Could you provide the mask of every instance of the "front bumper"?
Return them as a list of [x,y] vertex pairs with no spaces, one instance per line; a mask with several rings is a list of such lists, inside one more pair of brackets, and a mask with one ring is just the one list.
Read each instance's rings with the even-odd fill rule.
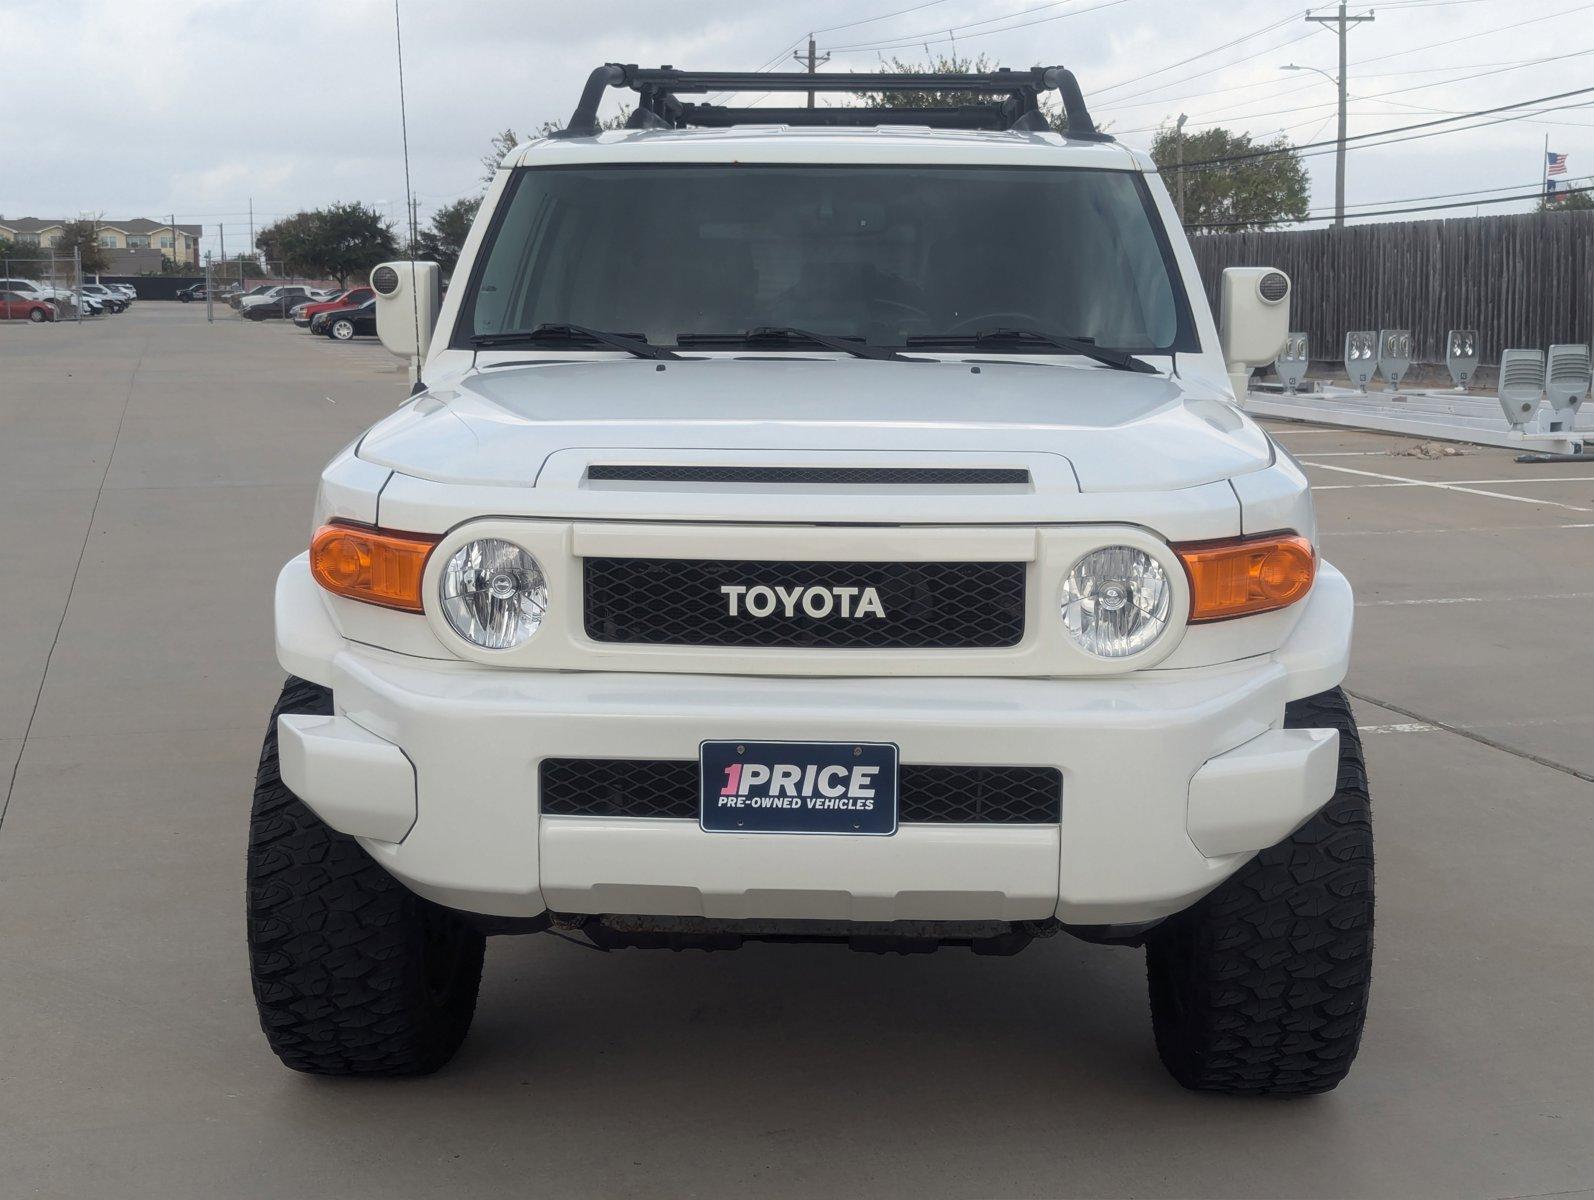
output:
[[[278,650],[284,667],[333,689],[334,716],[283,716],[279,725],[283,779],[330,825],[354,836],[399,881],[441,904],[491,915],[533,918],[544,911],[876,922],[1057,919],[1078,926],[1150,922],[1183,909],[1309,818],[1332,794],[1338,761],[1335,731],[1281,729],[1285,701],[1336,685],[1346,668],[1352,604],[1348,583],[1327,564],[1288,643],[1279,652],[1218,667],[1154,670],[1112,678],[785,678],[647,673],[513,671],[406,656],[349,642],[340,636],[300,558],[283,570],[277,594]],[[887,838],[704,833],[694,821],[538,814],[538,764],[543,757],[694,759],[702,739],[895,741],[904,763],[1057,767],[1065,777],[1060,825],[906,825]]]

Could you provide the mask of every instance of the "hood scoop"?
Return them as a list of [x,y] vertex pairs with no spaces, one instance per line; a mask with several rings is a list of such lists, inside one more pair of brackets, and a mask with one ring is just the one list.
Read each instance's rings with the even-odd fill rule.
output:
[[903,467],[659,464],[596,464],[589,465],[586,474],[588,483],[768,484],[954,487],[1030,486],[1032,476],[1027,468],[961,467]]

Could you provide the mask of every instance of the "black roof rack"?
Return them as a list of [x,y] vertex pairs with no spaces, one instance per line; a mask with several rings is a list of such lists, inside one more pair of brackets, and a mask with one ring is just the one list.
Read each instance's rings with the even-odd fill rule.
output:
[[[918,125],[954,129],[1048,131],[1052,128],[1038,104],[1043,91],[1058,91],[1066,116],[1065,135],[1094,142],[1114,140],[1095,128],[1074,75],[1061,66],[976,73],[814,73],[698,72],[609,63],[591,72],[569,126],[550,135],[556,138],[587,137],[601,132],[596,113],[607,88],[631,88],[639,94],[639,103],[626,124],[631,128],[726,127],[739,124],[782,124],[800,126]],[[842,107],[736,108],[681,101],[680,94],[751,92],[937,92],[974,93],[990,97],[990,101],[924,108]]]

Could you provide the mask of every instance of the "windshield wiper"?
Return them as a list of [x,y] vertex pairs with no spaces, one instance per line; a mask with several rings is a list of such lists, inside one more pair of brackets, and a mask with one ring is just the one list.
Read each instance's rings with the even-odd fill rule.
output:
[[665,348],[651,345],[641,338],[568,323],[543,323],[529,330],[477,334],[470,339],[473,346],[486,347],[544,341],[558,341],[595,343],[627,352],[641,358],[679,360],[681,356]]
[[793,327],[759,326],[737,333],[699,333],[679,335],[676,343],[681,346],[744,345],[763,343],[806,343],[869,360],[911,361],[928,361],[908,357],[895,350],[866,343],[860,339],[822,334]]
[[1090,359],[1108,367],[1135,372],[1160,374],[1157,368],[1141,359],[1122,351],[1096,346],[1092,339],[1049,334],[1027,328],[992,328],[969,335],[928,335],[909,337],[906,343],[911,346],[967,346],[984,347],[994,345],[1020,346],[1026,343],[1045,345]]

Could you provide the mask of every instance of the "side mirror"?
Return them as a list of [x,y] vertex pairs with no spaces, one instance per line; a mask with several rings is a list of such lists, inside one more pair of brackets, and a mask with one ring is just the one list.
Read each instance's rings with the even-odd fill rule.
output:
[[421,360],[427,355],[440,307],[440,268],[436,262],[399,261],[379,264],[370,273],[370,284],[375,294],[377,331],[382,344],[392,353],[402,358]]
[[1237,400],[1243,400],[1251,369],[1275,361],[1289,334],[1291,282],[1284,273],[1272,268],[1228,268],[1223,271],[1220,289],[1220,347]]

